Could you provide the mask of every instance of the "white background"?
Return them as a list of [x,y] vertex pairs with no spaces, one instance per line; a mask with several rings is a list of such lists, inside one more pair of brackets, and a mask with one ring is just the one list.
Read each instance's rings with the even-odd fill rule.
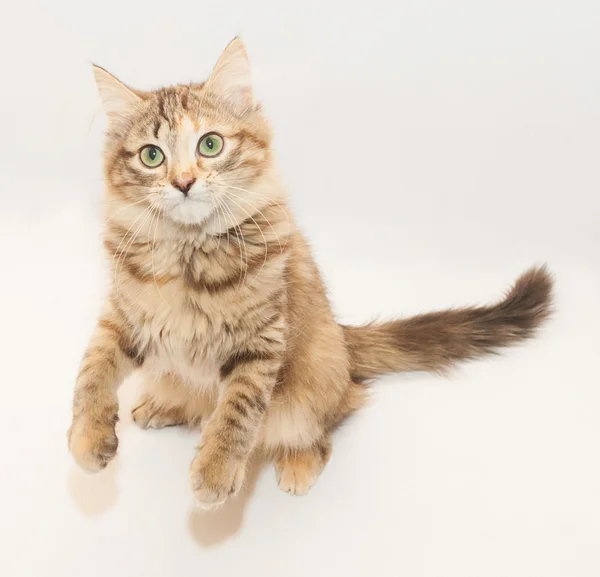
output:
[[[0,28],[0,246],[1,276],[0,575],[42,577],[248,575],[266,576],[597,577],[600,573],[600,226],[600,4],[595,0],[423,0],[408,2],[279,1],[249,0],[144,1],[2,0]],[[547,261],[557,276],[557,314],[536,340],[503,355],[463,366],[448,378],[425,375],[389,376],[374,387],[373,402],[337,434],[332,460],[309,497],[292,498],[278,491],[271,467],[251,473],[246,493],[215,514],[195,513],[187,473],[198,434],[180,430],[139,432],[128,418],[137,383],[123,386],[119,458],[106,472],[91,478],[76,470],[65,448],[72,390],[77,368],[107,284],[100,243],[102,115],[89,63],[95,61],[138,88],[204,78],[225,45],[237,32],[242,34],[254,65],[256,86],[275,127],[277,153],[297,217],[313,245],[341,320],[354,322],[494,299],[530,263]]]

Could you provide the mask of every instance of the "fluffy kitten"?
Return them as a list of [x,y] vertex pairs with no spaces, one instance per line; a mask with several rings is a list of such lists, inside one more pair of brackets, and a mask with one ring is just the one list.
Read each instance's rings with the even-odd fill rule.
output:
[[532,269],[522,275],[504,299],[495,305],[431,313],[408,319],[358,327],[340,326],[334,318],[319,273],[306,242],[287,209],[285,192],[273,165],[270,128],[261,108],[254,100],[248,60],[242,41],[235,39],[226,49],[205,84],[175,86],[145,93],[127,87],[100,67],[94,71],[109,122],[105,155],[107,229],[103,240],[112,264],[113,285],[83,360],[76,385],[69,447],[79,465],[94,472],[103,469],[116,453],[117,387],[130,372],[140,367],[146,375],[144,392],[132,414],[140,428],[203,424],[201,441],[191,467],[191,485],[201,507],[215,507],[240,490],[249,456],[259,446],[273,459],[280,489],[295,495],[308,492],[330,457],[332,433],[341,422],[366,402],[368,380],[384,373],[412,370],[442,371],[457,360],[473,358],[531,336],[549,312],[551,281],[545,268]]

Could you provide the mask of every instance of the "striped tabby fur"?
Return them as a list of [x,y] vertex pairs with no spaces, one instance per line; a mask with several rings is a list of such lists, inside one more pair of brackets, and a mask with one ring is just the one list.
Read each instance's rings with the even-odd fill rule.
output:
[[[407,370],[442,370],[458,360],[476,357],[529,337],[549,313],[551,282],[545,268],[525,272],[505,299],[493,306],[442,312],[366,327],[342,327],[336,322],[309,247],[293,221],[274,165],[269,125],[253,97],[247,57],[240,39],[229,44],[206,84],[169,87],[151,93],[131,90],[99,67],[94,71],[109,120],[105,160],[107,226],[103,241],[112,266],[113,285],[82,362],[76,385],[69,445],[78,464],[91,471],[103,469],[116,453],[117,387],[129,373],[138,368],[145,373],[145,389],[132,415],[140,428],[202,424],[201,441],[191,467],[191,483],[200,506],[215,507],[240,490],[250,454],[259,446],[273,458],[281,490],[302,495],[312,486],[330,456],[332,431],[366,402],[366,381],[383,373]],[[200,137],[213,131],[224,138],[223,152],[211,159],[196,152]],[[160,147],[165,156],[163,164],[153,169],[142,164],[140,150],[148,144]]]

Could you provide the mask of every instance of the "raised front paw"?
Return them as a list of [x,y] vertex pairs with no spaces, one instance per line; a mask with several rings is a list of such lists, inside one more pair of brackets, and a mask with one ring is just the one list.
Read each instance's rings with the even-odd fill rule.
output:
[[69,449],[78,465],[89,472],[97,472],[105,468],[116,453],[118,445],[118,441],[115,431],[115,426],[117,419],[116,413],[112,419],[100,421],[92,419],[84,414],[74,418],[72,425],[68,433],[68,439]]
[[245,475],[246,463],[225,455],[207,454],[201,448],[192,463],[190,472],[192,487],[199,507],[206,510],[214,509],[222,505],[228,497],[236,495],[242,486]]

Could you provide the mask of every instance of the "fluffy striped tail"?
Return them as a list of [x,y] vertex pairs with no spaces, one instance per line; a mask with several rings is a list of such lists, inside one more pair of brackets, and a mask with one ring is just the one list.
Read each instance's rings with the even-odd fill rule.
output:
[[381,323],[373,323],[360,327],[343,326],[346,342],[350,354],[352,378],[357,381],[367,380],[383,374],[404,371],[443,371],[459,360],[472,359],[495,352],[500,348],[515,344],[534,335],[535,331],[550,314],[552,298],[552,278],[545,266],[528,270],[518,279],[502,301],[490,306],[464,308],[423,314],[410,318]]

